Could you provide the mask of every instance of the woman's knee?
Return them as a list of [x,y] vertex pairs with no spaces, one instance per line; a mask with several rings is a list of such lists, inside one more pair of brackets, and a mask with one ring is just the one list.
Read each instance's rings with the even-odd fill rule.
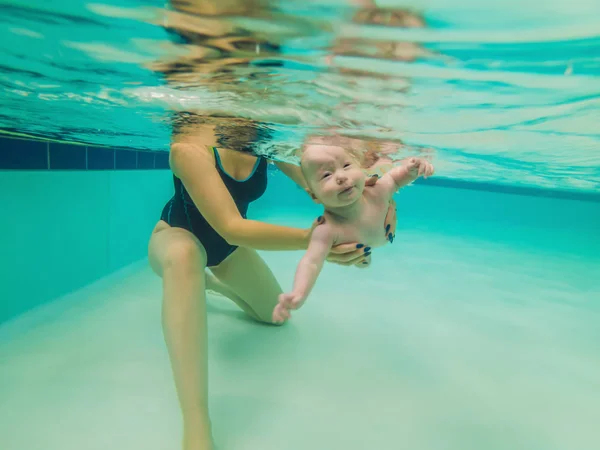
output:
[[287,320],[286,320],[283,322],[274,322],[272,318],[269,318],[269,320],[264,322],[266,325],[270,325],[278,327],[284,326],[287,322]]
[[284,325],[287,321],[283,322],[276,322],[273,320],[272,313],[269,316],[265,315],[258,315],[254,319],[260,323],[267,325],[275,326],[279,327]]
[[162,266],[164,271],[188,271],[198,273],[203,273],[206,263],[206,258],[198,245],[192,239],[179,239],[169,243],[164,252],[162,260]]

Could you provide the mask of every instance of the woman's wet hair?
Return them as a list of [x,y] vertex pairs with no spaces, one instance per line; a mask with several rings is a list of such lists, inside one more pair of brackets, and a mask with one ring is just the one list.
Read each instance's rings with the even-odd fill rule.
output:
[[260,149],[261,145],[268,143],[272,138],[272,133],[269,129],[254,122],[250,122],[246,124],[230,123],[224,121],[217,124],[215,130],[215,134],[217,138],[217,142],[219,146],[247,153],[255,154]]
[[266,126],[254,121],[242,118],[211,116],[188,112],[178,112],[173,115],[172,126],[173,134],[182,133],[187,128],[199,125],[213,125],[217,144],[218,147],[226,148],[246,153],[256,154],[262,145],[266,144],[272,140],[272,131]]

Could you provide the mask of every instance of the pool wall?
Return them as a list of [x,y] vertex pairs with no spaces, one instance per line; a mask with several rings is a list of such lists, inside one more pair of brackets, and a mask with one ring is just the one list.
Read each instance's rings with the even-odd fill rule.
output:
[[[147,163],[134,151],[101,148],[97,154],[88,147],[66,145],[62,144],[54,155],[49,143],[1,138],[0,143],[0,242],[1,254],[0,323],[81,287],[146,256],[149,235],[165,203],[172,194],[172,179],[163,154],[156,169],[153,154],[144,155],[152,164]],[[48,167],[48,156],[55,165]]]
[[[168,155],[123,149],[109,149],[0,138],[0,246],[3,255],[0,265],[1,280],[0,323],[84,286],[129,264],[146,258],[148,238],[164,204],[172,194],[172,176],[168,168]],[[596,262],[600,260],[600,198],[594,194],[557,192],[446,180],[442,176],[404,189],[396,196],[398,207],[398,228],[394,246],[383,251],[403,251],[402,241],[410,238],[411,230],[467,236],[475,246],[478,240],[529,249],[533,252],[547,252]],[[270,170],[269,188],[264,196],[251,207],[249,215],[258,219],[294,226],[310,226],[310,221],[321,213],[321,207],[311,202],[307,195],[277,170]]]

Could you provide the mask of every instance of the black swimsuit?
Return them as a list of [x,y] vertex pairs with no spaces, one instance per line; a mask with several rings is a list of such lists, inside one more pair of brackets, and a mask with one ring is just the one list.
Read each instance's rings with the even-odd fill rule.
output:
[[[231,254],[237,247],[230,244],[217,233],[207,222],[193,202],[181,180],[174,176],[175,193],[171,200],[166,204],[162,212],[161,219],[173,227],[183,228],[193,233],[203,245],[207,254],[207,267],[217,266]],[[242,217],[246,218],[249,204],[262,196],[266,190],[267,182],[267,160],[259,156],[250,175],[245,180],[237,180],[228,174],[223,167],[217,149],[213,147],[217,170],[231,195]]]

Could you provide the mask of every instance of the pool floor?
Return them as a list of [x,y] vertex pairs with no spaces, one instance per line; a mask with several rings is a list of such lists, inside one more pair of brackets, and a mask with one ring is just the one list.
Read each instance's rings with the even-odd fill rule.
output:
[[[405,233],[395,244],[374,252],[373,266],[367,270],[328,265],[311,297],[288,326],[277,328],[252,324],[228,299],[209,296],[210,370],[211,412],[218,449],[227,450],[372,450],[588,450],[600,448],[600,304],[599,260],[505,245],[501,243],[418,230]],[[160,324],[161,284],[143,261],[0,327],[0,447],[4,450],[180,450],[180,417]],[[263,253],[285,288],[290,286],[300,253]]]

